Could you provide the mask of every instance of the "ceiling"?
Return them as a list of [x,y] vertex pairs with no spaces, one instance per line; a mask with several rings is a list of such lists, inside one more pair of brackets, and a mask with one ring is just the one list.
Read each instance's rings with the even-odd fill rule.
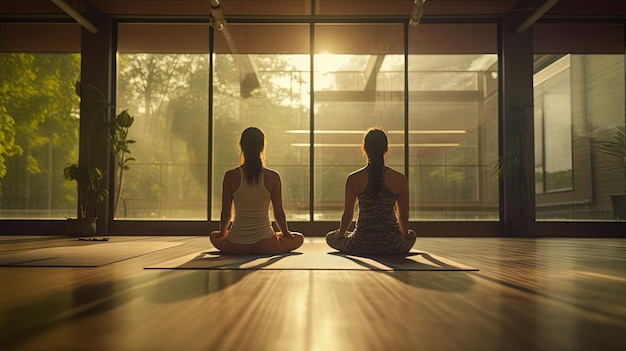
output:
[[[626,20],[626,1],[622,0],[490,0],[426,0],[423,14],[424,18],[469,17],[488,17],[501,16],[512,11],[526,11],[530,13],[542,7],[546,2],[552,5],[543,18],[597,19]],[[259,16],[268,17],[311,16],[400,17],[409,16],[413,5],[413,0],[222,0],[221,10],[226,18]],[[211,9],[209,0],[61,0],[80,12],[100,12],[116,16],[168,16],[205,17],[209,15]],[[65,16],[64,12],[51,0],[2,0],[0,4],[0,17],[49,16]]]

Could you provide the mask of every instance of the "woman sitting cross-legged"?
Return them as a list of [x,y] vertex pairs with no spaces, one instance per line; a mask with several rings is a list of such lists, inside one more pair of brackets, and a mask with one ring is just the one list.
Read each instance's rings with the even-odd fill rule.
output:
[[[363,150],[367,157],[367,165],[349,175],[346,180],[345,191],[344,209],[339,228],[326,234],[326,240],[329,246],[344,253],[356,255],[380,255],[405,254],[409,252],[416,241],[416,233],[408,228],[408,188],[407,181],[404,175],[386,166],[384,160],[388,150],[388,139],[386,133],[380,129],[371,129],[364,135]],[[347,232],[352,222],[355,204],[358,198],[359,211],[356,226],[354,232]]]
[[[278,172],[264,167],[265,135],[261,130],[252,126],[243,131],[239,144],[243,161],[242,165],[225,173],[223,181],[222,194],[222,206],[219,231],[213,231],[210,235],[210,241],[216,248],[225,253],[242,254],[274,254],[287,253],[300,247],[303,243],[303,234],[289,231],[282,201],[281,179]],[[269,207],[271,201],[275,222],[280,232],[275,232],[271,225],[269,215]],[[234,205],[234,219],[230,228]]]

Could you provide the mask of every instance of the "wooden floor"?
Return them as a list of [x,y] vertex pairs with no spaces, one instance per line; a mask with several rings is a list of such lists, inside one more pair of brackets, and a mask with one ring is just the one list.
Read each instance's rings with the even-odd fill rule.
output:
[[[273,271],[144,270],[143,267],[211,247],[206,237],[111,237],[112,241],[138,240],[183,241],[184,245],[96,268],[21,268],[0,267],[0,350],[291,350],[358,351],[418,350],[626,350],[626,239],[568,239],[418,238],[416,248],[478,268],[480,272],[400,272],[296,270]],[[0,254],[32,248],[73,245],[79,242],[68,238],[9,237],[0,237]]]

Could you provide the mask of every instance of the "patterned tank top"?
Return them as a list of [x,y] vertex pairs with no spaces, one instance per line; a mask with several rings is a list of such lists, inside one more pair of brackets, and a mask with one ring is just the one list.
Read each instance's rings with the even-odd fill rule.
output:
[[372,254],[391,254],[404,252],[404,237],[400,229],[395,213],[395,207],[397,196],[388,189],[385,184],[385,175],[388,169],[387,167],[384,168],[380,181],[380,189],[379,194],[373,194],[373,181],[369,165],[366,169],[368,176],[368,182],[366,188],[362,193],[358,195],[358,206],[359,212],[355,230],[352,235],[352,249],[361,252]]

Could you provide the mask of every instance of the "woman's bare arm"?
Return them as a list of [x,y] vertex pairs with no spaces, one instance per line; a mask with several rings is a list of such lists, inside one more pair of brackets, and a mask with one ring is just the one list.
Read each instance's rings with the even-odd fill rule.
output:
[[289,231],[285,213],[283,208],[282,193],[282,187],[280,175],[276,171],[267,170],[267,175],[269,175],[271,179],[271,198],[274,217],[275,222],[283,236],[289,237],[293,237],[290,231]]
[[399,173],[398,181],[401,185],[400,191],[397,196],[396,203],[396,214],[400,228],[402,232],[405,236],[408,235],[409,204],[408,193],[408,184],[405,176]]
[[222,206],[220,218],[220,226],[219,235],[221,236],[225,235],[229,228],[232,218],[232,204],[233,202],[232,191],[230,171],[225,173],[222,186]]
[[355,203],[356,203],[356,197],[357,195],[354,190],[354,184],[355,178],[353,173],[347,177],[345,186],[344,205],[343,215],[342,215],[339,228],[337,235],[343,236],[349,228],[353,220]]

